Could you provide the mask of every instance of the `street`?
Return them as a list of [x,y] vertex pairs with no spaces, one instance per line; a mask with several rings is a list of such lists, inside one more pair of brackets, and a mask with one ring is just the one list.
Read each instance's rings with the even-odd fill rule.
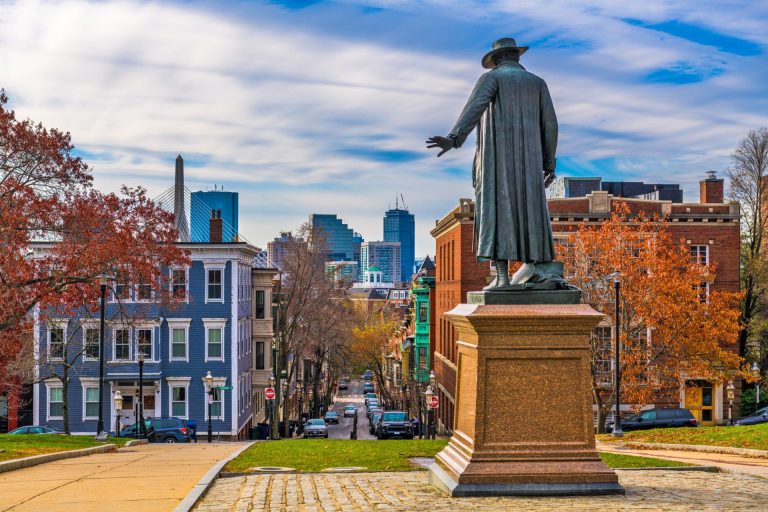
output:
[[353,423],[353,418],[344,418],[343,415],[344,408],[348,405],[355,405],[358,410],[358,440],[376,440],[376,437],[369,433],[369,424],[364,403],[363,392],[363,382],[359,379],[351,379],[349,382],[349,389],[339,391],[335,405],[332,410],[339,414],[339,425],[332,424],[328,425],[329,433],[329,438],[336,439],[350,439]]

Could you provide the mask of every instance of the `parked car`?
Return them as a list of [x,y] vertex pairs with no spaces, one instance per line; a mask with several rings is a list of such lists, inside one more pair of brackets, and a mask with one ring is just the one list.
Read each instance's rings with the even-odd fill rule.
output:
[[338,385],[338,390],[348,390],[348,381],[346,380],[341,380]]
[[335,423],[333,424],[338,424],[339,422],[339,416],[337,412],[333,411],[327,411],[324,416],[324,421],[325,419],[326,424]]
[[353,405],[349,405],[345,407],[343,414],[344,417],[354,417],[357,411],[357,407]]
[[23,426],[25,427],[20,427],[12,431],[8,432],[8,434],[63,434],[63,432],[54,429],[49,427],[41,426]]
[[368,382],[366,382],[363,387],[363,392],[366,393],[373,393],[374,391],[374,387],[372,383]]
[[[147,439],[150,443],[184,443],[191,442],[190,431],[185,420],[173,417],[166,418],[151,418],[145,419],[145,423]],[[135,423],[132,425],[128,426],[121,430],[120,437],[125,437],[136,438],[141,437],[141,433],[138,428],[139,424]]]
[[384,410],[383,409],[377,406],[377,407],[370,408],[367,412],[367,416],[370,422],[373,422],[373,415],[376,413],[381,412]]
[[364,394],[365,403],[367,406],[368,401],[371,399],[378,399],[377,395],[375,393],[371,392]]
[[370,399],[366,406],[367,410],[368,411],[372,410],[371,409],[380,407],[379,404],[378,400]]
[[737,420],[735,420],[734,425],[739,426],[751,425],[763,423],[768,423],[768,407],[765,407],[758,410],[751,415],[743,417]]
[[384,411],[378,410],[371,416],[371,421],[369,425],[369,432],[372,436],[377,434],[377,431],[378,421],[383,412]]
[[305,423],[304,427],[304,431],[303,438],[317,437],[328,438],[328,430],[326,422],[322,419],[310,419]]
[[378,419],[376,430],[377,439],[381,440],[391,438],[389,437],[408,439],[413,439],[414,435],[411,422],[406,412],[398,411],[385,411]]
[[372,380],[373,376],[373,374],[372,370],[368,369],[363,373],[363,377],[364,379],[369,381]]
[[[621,426],[624,431],[647,429],[660,428],[685,427],[694,427],[698,426],[697,421],[689,410],[682,408],[674,408],[670,409],[653,409],[644,411],[638,415],[631,416],[621,421]],[[608,430],[612,431],[614,425],[610,422]]]

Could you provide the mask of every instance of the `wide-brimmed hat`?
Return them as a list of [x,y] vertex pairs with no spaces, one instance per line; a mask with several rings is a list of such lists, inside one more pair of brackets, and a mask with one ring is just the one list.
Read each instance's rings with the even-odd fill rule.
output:
[[492,50],[483,57],[481,62],[484,68],[491,69],[496,67],[493,58],[500,54],[509,52],[521,55],[530,48],[527,46],[517,46],[516,42],[514,38],[501,38],[494,42],[492,46]]

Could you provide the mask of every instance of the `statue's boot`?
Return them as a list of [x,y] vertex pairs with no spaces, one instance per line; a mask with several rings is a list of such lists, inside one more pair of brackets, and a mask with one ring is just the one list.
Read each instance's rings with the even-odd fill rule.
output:
[[512,277],[511,284],[523,284],[530,280],[534,276],[536,272],[536,268],[534,262],[525,262],[515,273]]
[[486,291],[510,285],[508,270],[508,260],[495,260],[494,263],[496,270],[496,276],[492,282],[487,286],[482,289]]

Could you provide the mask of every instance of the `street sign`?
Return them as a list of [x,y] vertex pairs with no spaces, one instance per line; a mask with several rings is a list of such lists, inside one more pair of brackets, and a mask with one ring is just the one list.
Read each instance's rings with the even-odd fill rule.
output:
[[275,397],[275,389],[273,388],[265,388],[265,398],[269,400],[273,400]]
[[226,391],[229,391],[233,389],[234,388],[230,385],[227,385],[223,386],[218,386],[218,389]]
[[439,401],[438,396],[434,395],[431,398],[430,402],[428,405],[429,407],[433,409],[437,409],[439,404]]

